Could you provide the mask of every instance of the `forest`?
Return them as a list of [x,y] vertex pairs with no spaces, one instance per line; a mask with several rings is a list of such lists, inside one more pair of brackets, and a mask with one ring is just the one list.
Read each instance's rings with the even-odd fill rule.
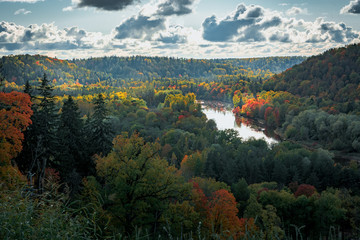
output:
[[[360,43],[336,49],[331,49],[318,56],[202,60],[135,56],[126,58],[112,57],[65,60],[36,55],[4,56],[0,63],[1,82],[0,91],[0,239],[290,239],[357,239],[360,234],[360,76]],[[259,121],[280,135],[282,140],[278,143],[270,145],[263,140],[244,140],[234,129],[218,130],[215,122],[203,113],[199,100],[232,103],[234,115]],[[336,156],[342,156],[348,160],[339,162]]]

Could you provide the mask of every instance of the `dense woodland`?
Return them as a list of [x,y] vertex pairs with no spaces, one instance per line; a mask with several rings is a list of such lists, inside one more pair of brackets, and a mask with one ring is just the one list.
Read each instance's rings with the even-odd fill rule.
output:
[[9,82],[13,82],[19,85],[23,85],[28,81],[37,80],[44,72],[52,82],[55,78],[55,85],[64,84],[71,84],[78,82],[85,85],[97,83],[101,82],[105,85],[114,86],[122,86],[122,82],[116,80],[131,80],[150,81],[161,78],[202,78],[215,80],[217,75],[239,75],[239,74],[253,78],[266,78],[270,76],[274,73],[278,73],[285,70],[295,64],[300,63],[306,59],[305,57],[278,57],[268,58],[234,59],[209,60],[201,59],[185,59],[161,57],[145,57],[141,56],[125,57],[110,57],[83,59],[63,60],[37,55],[18,55],[16,56],[6,56],[2,57],[1,62],[2,66],[1,73]]
[[[2,239],[253,239],[356,239],[360,234],[360,171],[358,157],[360,150],[360,106],[357,92],[360,88],[360,79],[354,76],[360,72],[359,44],[330,50],[319,56],[315,56],[277,75],[272,74],[303,61],[303,57],[247,59],[204,60],[145,57],[117,58],[113,57],[66,61],[48,57],[27,55],[3,57],[0,67],[2,75],[0,98],[0,235]],[[236,115],[259,120],[280,134],[284,141],[270,146],[263,140],[252,139],[245,141],[233,130],[218,131],[214,120],[208,120],[202,110],[198,99],[231,102]],[[304,78],[323,90],[316,92],[304,86]],[[336,98],[339,89],[348,89],[347,98]],[[341,163],[334,158],[339,154],[349,156],[349,160]],[[332,61],[334,67],[322,69]],[[329,87],[341,83],[339,88]],[[340,74],[332,72],[335,67]]]

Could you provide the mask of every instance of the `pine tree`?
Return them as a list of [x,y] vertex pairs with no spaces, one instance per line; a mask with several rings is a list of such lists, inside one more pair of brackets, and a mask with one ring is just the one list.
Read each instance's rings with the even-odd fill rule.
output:
[[57,161],[59,165],[59,170],[61,174],[65,181],[71,183],[71,178],[74,174],[79,173],[83,176],[87,175],[86,174],[87,164],[85,161],[85,156],[83,138],[83,124],[79,114],[79,110],[77,105],[70,95],[63,105],[62,112],[60,116],[59,127],[57,131],[57,137],[59,142],[58,146],[57,155]]
[[95,101],[95,110],[93,115],[90,121],[90,134],[89,143],[88,143],[91,147],[89,151],[90,155],[98,154],[105,156],[109,153],[112,147],[112,139],[113,133],[110,125],[107,119],[107,114],[108,112],[106,108],[104,99],[102,94],[99,94],[97,99]]
[[35,174],[37,181],[36,185],[41,193],[42,192],[43,186],[43,181],[45,174],[45,168],[50,166],[55,167],[55,157],[57,142],[56,136],[57,118],[57,112],[52,93],[53,89],[45,73],[41,80],[41,84],[38,89],[40,94],[39,98],[40,102],[37,106],[34,103],[33,110],[34,113],[31,119],[33,124],[29,127],[25,136],[24,149],[21,155],[17,159],[20,169],[27,174],[30,185],[33,184],[32,179]]
[[31,85],[30,85],[29,81],[26,81],[25,85],[24,90],[23,92],[29,95],[31,99],[33,98],[32,91],[33,90]]

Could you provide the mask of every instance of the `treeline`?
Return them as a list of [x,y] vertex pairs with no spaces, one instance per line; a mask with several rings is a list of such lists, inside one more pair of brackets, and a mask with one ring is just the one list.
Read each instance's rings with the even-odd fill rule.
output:
[[38,55],[33,55],[25,54],[27,55],[5,56],[2,57],[0,63],[0,74],[10,83],[14,82],[18,85],[24,85],[27,81],[32,82],[37,82],[44,72],[54,85],[59,85],[65,83],[73,83],[80,82],[81,84],[92,83],[96,83],[100,81],[105,81],[111,79],[111,75],[104,72],[96,72],[78,66],[70,61]]
[[28,81],[36,81],[41,74],[46,73],[48,77],[55,85],[79,83],[84,85],[89,84],[95,84],[100,82],[105,85],[111,85],[118,86],[114,81],[127,80],[131,80],[152,81],[153,79],[174,78],[204,78],[213,80],[220,75],[240,75],[256,79],[263,78],[270,78],[273,74],[270,69],[284,69],[300,62],[305,59],[301,57],[287,57],[255,59],[232,59],[216,60],[190,59],[159,57],[145,57],[141,56],[125,57],[109,57],[82,59],[64,60],[38,55],[27,55],[5,56],[1,58],[0,65],[0,73],[6,78],[9,83],[14,82],[18,85],[23,85]]
[[221,63],[225,62],[227,63],[228,62],[235,66],[241,66],[246,69],[248,68],[255,69],[259,69],[268,70],[273,73],[280,73],[296,65],[301,63],[307,59],[307,57],[296,56],[294,57],[271,57],[255,58],[233,59],[223,59],[217,60],[219,59],[212,60],[215,62]]

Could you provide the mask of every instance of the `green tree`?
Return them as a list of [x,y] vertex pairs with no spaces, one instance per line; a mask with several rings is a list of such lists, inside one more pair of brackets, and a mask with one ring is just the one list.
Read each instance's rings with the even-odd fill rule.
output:
[[33,124],[29,127],[25,136],[24,146],[24,150],[17,160],[22,168],[23,172],[26,172],[30,183],[32,185],[33,176],[36,175],[37,180],[36,185],[40,192],[43,190],[43,184],[45,173],[45,169],[50,166],[57,167],[55,160],[56,151],[58,142],[56,136],[58,120],[57,110],[54,101],[53,88],[50,84],[50,82],[47,78],[46,74],[44,74],[39,87],[38,86],[39,95],[38,99],[39,103],[33,106],[33,111],[34,113],[31,119]]
[[79,176],[77,179],[74,179],[79,173],[83,176],[88,175],[89,171],[88,171],[90,163],[86,161],[84,149],[85,145],[83,141],[83,123],[80,117],[77,104],[76,104],[70,95],[62,107],[62,111],[60,117],[59,127],[57,132],[57,136],[59,141],[57,154],[57,160],[59,163],[59,169],[62,176],[65,180],[67,182],[75,187],[76,182],[75,180],[79,183]]
[[113,135],[111,127],[107,119],[108,110],[107,110],[105,105],[105,101],[102,94],[99,94],[95,101],[95,106],[94,113],[91,118],[89,130],[90,130],[89,137],[90,149],[89,151],[90,155],[101,154],[105,156],[110,152],[112,144],[111,145],[112,139],[112,135]]
[[99,157],[96,162],[96,167],[98,175],[104,183],[104,193],[108,200],[104,206],[114,219],[113,223],[123,228],[124,232],[131,235],[136,226],[140,226],[150,228],[153,230],[157,228],[159,223],[159,219],[167,208],[171,199],[181,199],[186,193],[190,194],[190,189],[185,187],[183,179],[177,172],[176,168],[168,165],[167,161],[159,157],[160,144],[156,143],[145,143],[144,139],[136,135],[132,135],[129,139],[125,136],[121,135],[114,139],[113,151],[106,157]]
[[245,210],[246,206],[246,203],[250,197],[250,190],[248,189],[248,185],[245,179],[243,178],[242,178],[238,180],[238,182],[233,184],[231,188],[234,195],[238,203],[238,207],[240,215],[242,215]]

